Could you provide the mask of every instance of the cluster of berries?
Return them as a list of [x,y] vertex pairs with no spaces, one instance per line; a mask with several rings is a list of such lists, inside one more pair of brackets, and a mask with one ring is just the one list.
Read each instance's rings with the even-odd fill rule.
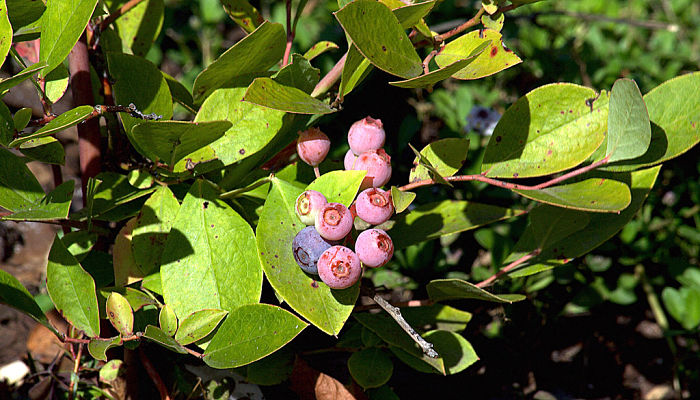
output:
[[[386,232],[377,228],[364,230],[355,238],[354,251],[343,245],[351,242],[355,216],[368,225],[378,225],[384,223],[392,216],[394,209],[390,193],[379,188],[388,182],[391,175],[390,157],[383,150],[385,135],[381,121],[366,117],[352,125],[348,134],[350,149],[345,158],[345,169],[366,170],[367,174],[362,182],[361,191],[349,209],[341,203],[328,202],[321,192],[306,190],[296,200],[295,210],[301,221],[308,226],[299,232],[294,239],[292,245],[295,260],[305,272],[316,275],[332,289],[348,288],[358,281],[362,274],[362,265],[373,268],[385,265],[392,258],[394,248],[392,240]],[[330,146],[330,141],[319,129],[312,128],[301,133],[297,145],[297,152],[302,160],[315,167],[324,159]]]

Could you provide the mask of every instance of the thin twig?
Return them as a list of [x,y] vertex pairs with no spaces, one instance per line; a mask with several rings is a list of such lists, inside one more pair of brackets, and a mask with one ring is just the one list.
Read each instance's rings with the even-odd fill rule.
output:
[[430,73],[429,68],[429,64],[433,57],[437,54],[437,50],[435,49],[429,53],[423,61],[422,64],[425,75],[426,74]]
[[291,52],[292,44],[294,37],[295,33],[292,28],[291,13],[292,4],[291,0],[286,0],[286,23],[287,39],[283,61],[283,66],[289,65],[289,59]]
[[490,285],[496,280],[513,269],[534,257],[538,255],[541,251],[540,249],[536,249],[529,253],[512,262],[492,276],[476,284],[477,287],[482,288]]
[[345,63],[347,56],[347,52],[318,83],[315,87],[311,94],[312,97],[317,97],[325,93],[340,79]]
[[472,18],[447,32],[433,37],[434,42],[440,43],[449,38],[462,32],[471,27],[478,25],[481,21],[480,22],[481,17],[485,11],[483,6]]
[[392,305],[373,290],[373,288],[363,287],[364,294],[370,297],[396,321],[399,325],[421,348],[424,354],[432,358],[438,358],[439,354],[434,349],[432,343],[428,342],[418,334],[402,316],[399,308]]
[[102,21],[99,25],[99,30],[102,31],[106,29],[112,23],[117,19],[123,15],[132,8],[139,4],[142,0],[130,0],[121,7],[115,11]]
[[[609,156],[605,158],[581,168],[575,170],[537,185],[525,185],[512,183],[490,178],[480,174],[472,175],[461,175],[446,177],[443,179],[449,182],[455,182],[478,181],[511,190],[539,190],[556,184],[589,171],[606,164],[609,162]],[[438,183],[435,179],[427,179],[410,183],[400,187],[398,190],[405,191],[414,189],[418,187],[434,185]]]

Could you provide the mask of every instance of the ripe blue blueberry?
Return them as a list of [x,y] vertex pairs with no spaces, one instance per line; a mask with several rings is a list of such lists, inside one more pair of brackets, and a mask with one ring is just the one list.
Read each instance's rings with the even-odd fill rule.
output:
[[320,257],[332,245],[322,238],[313,226],[308,226],[298,232],[293,241],[292,245],[294,258],[300,267],[307,273],[318,275],[317,263]]

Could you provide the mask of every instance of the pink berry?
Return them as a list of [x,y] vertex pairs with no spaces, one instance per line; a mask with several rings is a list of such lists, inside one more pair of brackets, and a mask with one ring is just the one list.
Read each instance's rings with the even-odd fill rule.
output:
[[315,225],[317,231],[324,239],[333,241],[342,239],[350,233],[353,225],[353,218],[347,207],[339,203],[328,203],[320,210],[316,216]]
[[383,266],[392,258],[394,249],[393,242],[389,236],[385,231],[378,229],[370,229],[360,233],[355,242],[355,249],[358,257],[364,265],[374,268]]
[[355,122],[350,128],[348,134],[348,140],[350,147],[354,154],[359,155],[367,151],[380,149],[384,146],[386,134],[383,128],[383,125],[380,119],[374,119],[368,116],[361,120]]
[[356,209],[357,216],[364,221],[374,225],[378,225],[384,223],[390,218],[394,211],[394,208],[390,197],[390,193],[381,189],[375,188],[370,188],[361,192],[358,196],[354,204]]
[[367,174],[364,179],[360,188],[362,190],[371,187],[380,187],[387,183],[391,176],[392,170],[390,161],[391,157],[382,149],[370,150],[359,155],[353,166],[353,170],[366,170]]
[[317,264],[319,276],[323,282],[333,289],[344,289],[350,287],[358,281],[362,274],[362,268],[359,257],[353,251],[346,247],[336,245],[326,250],[320,257]]
[[312,190],[308,190],[304,192],[297,198],[295,208],[297,214],[304,225],[314,225],[316,216],[323,206],[327,204],[326,198],[319,192]]
[[357,156],[351,151],[353,150],[348,150],[344,158],[344,166],[345,170],[353,170],[353,166],[357,158]]
[[311,166],[316,166],[324,160],[330,149],[330,140],[320,129],[313,127],[299,133],[299,137],[297,141],[297,153],[302,160]]

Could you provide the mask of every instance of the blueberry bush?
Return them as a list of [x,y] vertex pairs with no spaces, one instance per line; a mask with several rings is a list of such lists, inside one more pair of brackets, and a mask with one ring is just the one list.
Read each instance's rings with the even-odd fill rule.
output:
[[[103,0],[49,1],[0,0],[0,54],[18,70],[0,81],[0,95],[24,81],[32,82],[45,112],[33,120],[30,109],[13,109],[0,101],[0,203],[3,221],[35,221],[59,225],[47,261],[45,285],[51,304],[41,306],[13,275],[0,270],[0,301],[27,314],[52,331],[65,346],[75,368],[59,389],[68,398],[112,396],[119,376],[126,376],[129,397],[158,390],[161,397],[207,395],[227,389],[221,381],[205,387],[185,379],[179,366],[170,371],[154,369],[145,348],[159,346],[171,359],[218,369],[233,369],[251,383],[276,385],[304,368],[304,356],[324,351],[343,353],[350,389],[357,397],[396,398],[390,383],[394,369],[401,364],[423,374],[455,375],[477,363],[479,350],[463,332],[473,314],[459,308],[463,300],[510,305],[525,300],[530,293],[552,289],[553,275],[581,259],[601,274],[611,237],[633,247],[643,235],[650,242],[645,202],[665,163],[671,163],[700,142],[700,75],[691,59],[698,49],[684,46],[668,68],[631,64],[618,53],[594,73],[581,70],[580,53],[607,40],[584,41],[561,34],[537,19],[560,13],[589,30],[590,12],[604,11],[606,2],[592,2],[579,12],[551,2],[532,0],[482,0],[467,8],[458,2],[385,0],[252,2],[244,0],[198,1],[195,22],[178,26],[179,7],[166,0]],[[688,268],[675,275],[683,287],[646,288],[688,332],[700,325],[699,269]],[[439,242],[444,249],[465,231],[492,256],[466,273],[447,272],[445,256],[429,251]],[[628,305],[633,286],[650,282],[622,276],[612,291],[591,275],[577,279],[583,290],[599,289],[610,301]],[[56,133],[77,126],[81,177],[64,181],[60,168],[67,156]],[[377,92],[412,95],[413,114],[390,102],[367,111],[367,85]],[[674,17],[648,46],[664,50],[690,16],[669,11]],[[527,60],[541,51],[570,45],[573,52],[565,67]],[[54,170],[54,187],[46,193],[26,163],[43,162]],[[485,108],[466,118],[475,99],[491,106],[497,89],[511,97],[501,115]],[[144,366],[151,385],[139,389],[128,375],[135,359]],[[333,346],[294,346],[308,335],[338,338]],[[44,313],[53,308],[71,325],[67,332],[57,330]],[[387,300],[391,287],[409,288],[422,297]],[[72,109],[56,115],[52,107],[71,89]],[[321,396],[312,384],[295,390],[302,397]],[[220,34],[222,24],[237,25],[235,40]],[[550,74],[553,83],[530,86],[531,77]],[[200,40],[200,55],[188,50],[187,34]],[[677,229],[696,249],[697,230]],[[442,136],[429,126],[436,117],[451,133]],[[634,39],[635,32],[620,21],[616,34]],[[180,77],[167,73],[168,60],[182,64]],[[448,18],[457,9],[469,17],[455,22]],[[693,8],[690,2],[675,1],[676,10]],[[524,23],[522,9],[534,13]]]

